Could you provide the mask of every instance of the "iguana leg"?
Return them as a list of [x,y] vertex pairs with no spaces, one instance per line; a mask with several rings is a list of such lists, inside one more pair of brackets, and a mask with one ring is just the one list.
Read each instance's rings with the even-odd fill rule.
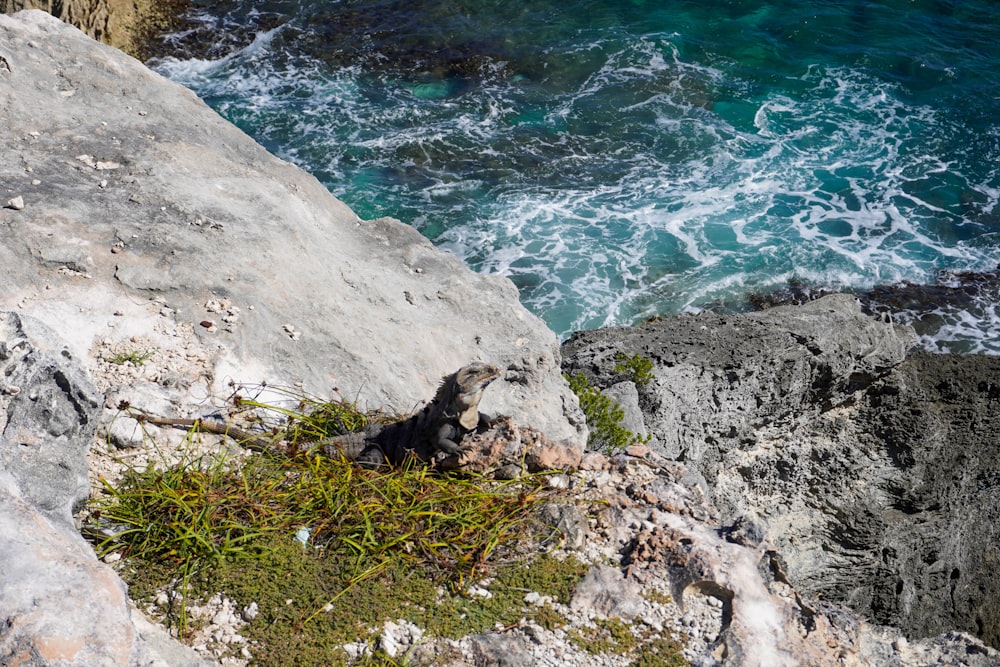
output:
[[456,455],[460,452],[461,448],[460,444],[453,439],[461,435],[458,429],[450,424],[444,424],[439,428],[434,444],[436,449],[452,455]]
[[358,456],[356,460],[357,464],[363,468],[370,469],[379,469],[387,467],[389,463],[381,448],[377,445],[372,444],[365,448]]

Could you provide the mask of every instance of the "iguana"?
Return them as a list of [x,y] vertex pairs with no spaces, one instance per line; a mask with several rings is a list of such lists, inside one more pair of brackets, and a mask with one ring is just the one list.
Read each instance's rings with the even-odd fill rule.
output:
[[[479,413],[479,402],[486,387],[502,373],[497,367],[483,362],[474,362],[444,377],[434,398],[422,409],[404,420],[387,424],[371,424],[361,431],[327,438],[309,444],[309,450],[330,457],[342,455],[367,467],[379,467],[388,464],[398,466],[411,454],[427,463],[439,452],[452,456],[460,452],[462,437],[488,423],[489,419]],[[197,427],[204,431],[231,437],[245,447],[259,451],[281,451],[287,448],[276,438],[271,438],[210,419],[175,419],[147,415],[142,418],[152,424]]]

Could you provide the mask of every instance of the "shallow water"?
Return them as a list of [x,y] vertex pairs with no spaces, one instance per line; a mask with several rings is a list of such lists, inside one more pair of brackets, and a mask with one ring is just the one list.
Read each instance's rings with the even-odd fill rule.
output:
[[[893,282],[931,283],[943,271],[992,271],[999,260],[1000,13],[989,0],[786,1],[534,1],[511,3],[486,0],[253,2],[236,0],[196,9],[186,30],[171,37],[156,69],[191,88],[275,153],[306,168],[363,217],[398,216],[481,272],[505,274],[519,286],[523,302],[559,333],[704,308],[742,308],[748,293],[765,293],[790,283],[856,290]],[[995,294],[988,291],[925,322],[924,344],[931,349],[1000,352],[1000,321]]]

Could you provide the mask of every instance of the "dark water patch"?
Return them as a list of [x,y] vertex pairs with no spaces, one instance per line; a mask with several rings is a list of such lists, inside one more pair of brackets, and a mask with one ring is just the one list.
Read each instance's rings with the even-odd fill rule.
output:
[[184,12],[178,17],[175,29],[150,46],[148,58],[154,62],[167,57],[182,59],[214,60],[229,56],[251,45],[258,35],[289,23],[297,2],[264,2],[250,3],[245,0],[221,0],[217,2],[199,0],[188,3]]

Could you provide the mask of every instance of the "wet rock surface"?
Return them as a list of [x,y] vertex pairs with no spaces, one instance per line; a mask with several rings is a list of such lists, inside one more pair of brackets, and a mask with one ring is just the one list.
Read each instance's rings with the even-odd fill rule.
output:
[[185,0],[83,0],[2,0],[0,4],[0,13],[12,13],[26,9],[37,9],[49,12],[63,21],[80,29],[92,38],[119,48],[130,54],[141,54],[147,51],[150,42],[156,34],[174,22],[174,16],[189,4]]
[[614,372],[614,353],[640,354],[654,361],[653,382],[638,389],[646,426],[653,435],[651,447],[703,473],[723,520],[736,534],[765,534],[780,554],[779,567],[801,593],[846,603],[877,622],[899,627],[915,638],[957,629],[998,644],[997,517],[1000,482],[994,470],[1000,455],[996,409],[1000,394],[1000,358],[906,352],[914,339],[912,332],[877,318],[864,316],[854,298],[839,294],[798,307],[783,307],[746,315],[678,317],[633,329],[611,329],[577,334],[563,346],[566,370],[587,372],[599,386],[610,386],[620,379]]

